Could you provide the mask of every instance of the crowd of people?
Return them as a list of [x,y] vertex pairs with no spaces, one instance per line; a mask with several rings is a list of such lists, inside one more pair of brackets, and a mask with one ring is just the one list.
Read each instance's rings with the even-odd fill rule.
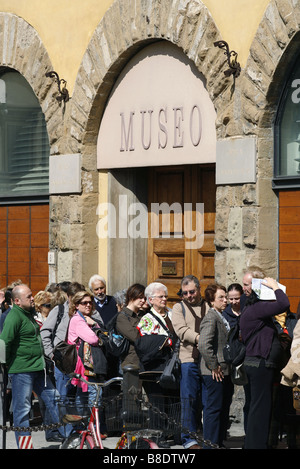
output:
[[[230,329],[239,324],[241,340],[246,344],[246,355],[243,365],[246,380],[244,384],[245,402],[244,409],[245,449],[259,449],[276,448],[282,425],[287,425],[288,442],[289,448],[296,448],[296,419],[287,420],[286,416],[296,416],[292,390],[299,377],[290,374],[296,372],[288,350],[292,343],[294,330],[298,323],[298,316],[291,312],[288,298],[274,279],[267,277],[259,268],[248,268],[240,283],[233,283],[227,288],[214,282],[207,286],[202,297],[199,279],[192,275],[185,276],[181,281],[177,304],[168,308],[168,287],[156,281],[146,286],[137,283],[111,296],[107,294],[105,279],[96,273],[91,277],[87,286],[69,281],[49,285],[34,296],[29,287],[18,280],[0,291],[1,314],[0,319],[0,338],[6,345],[6,360],[5,371],[8,388],[12,396],[11,408],[14,426],[28,429],[32,392],[38,397],[44,423],[60,423],[57,401],[72,395],[79,404],[87,398],[90,403],[94,398],[94,388],[74,378],[70,381],[69,377],[55,365],[55,346],[64,341],[75,345],[78,353],[75,371],[91,382],[102,382],[114,376],[119,376],[129,364],[138,370],[141,387],[150,401],[163,408],[166,396],[175,397],[181,405],[181,443],[186,450],[225,446],[234,389],[231,366],[225,361],[223,352]],[[177,389],[165,390],[158,379],[176,347],[179,347],[180,379]],[[106,350],[105,339],[111,322],[117,314],[116,328],[119,334],[129,340],[129,347],[122,357],[113,356]],[[264,284],[274,291],[275,300],[262,301],[252,288],[252,278],[264,279]],[[61,441],[72,432],[72,425],[65,419],[65,425],[46,432],[47,441]],[[30,430],[20,431],[16,432],[17,444],[20,449],[31,440]],[[159,446],[166,449],[169,444],[163,426]],[[101,416],[101,432],[104,439],[107,435],[104,411]],[[204,444],[200,445],[195,436],[201,429]],[[287,349],[282,347],[282,335],[289,338]],[[282,369],[289,370],[283,376]]]

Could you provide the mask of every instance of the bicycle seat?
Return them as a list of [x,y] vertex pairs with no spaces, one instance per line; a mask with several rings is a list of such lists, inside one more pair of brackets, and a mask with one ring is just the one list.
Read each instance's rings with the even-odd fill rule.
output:
[[68,424],[76,424],[84,420],[87,417],[83,416],[76,415],[70,414],[65,414],[62,419],[63,423]]

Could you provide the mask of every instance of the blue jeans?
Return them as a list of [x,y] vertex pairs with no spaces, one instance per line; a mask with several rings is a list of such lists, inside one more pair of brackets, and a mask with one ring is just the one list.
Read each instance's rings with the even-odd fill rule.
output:
[[[203,375],[203,380],[205,384],[207,393],[206,396],[206,401],[203,414],[203,434],[204,440],[207,440],[214,444],[222,446],[225,439],[229,421],[229,412],[234,388],[230,376],[225,376],[222,381],[217,381],[213,379],[211,375]],[[204,446],[209,449],[209,445]]]
[[57,368],[55,367],[54,371],[56,388],[58,391],[61,399],[64,399],[72,388],[73,387],[71,383],[67,384],[70,379],[70,377],[69,376],[63,373]]
[[[81,387],[78,386],[76,392],[76,404],[78,411],[80,415],[85,408],[85,411],[87,407],[92,408],[95,402],[97,395],[97,390],[94,386],[88,385],[88,390],[87,392],[83,392]],[[95,377],[89,377],[88,379],[89,383],[94,383],[99,381],[100,380]],[[98,404],[100,405],[102,394],[102,390],[101,388],[98,400]]]
[[[55,423],[59,423],[59,415],[57,403],[59,396],[59,394],[53,385],[49,377],[42,370],[37,372],[33,372],[10,374],[12,386],[12,398],[13,412],[14,426],[25,427],[30,427],[29,416],[31,408],[31,401],[32,391],[34,391],[44,402],[46,410],[46,418],[47,422]],[[15,432],[17,445],[19,449],[19,436],[31,435],[30,431]],[[63,437],[63,427],[59,427],[58,430]]]
[[[186,428],[191,432],[197,432],[198,426],[197,417],[199,413],[199,408],[201,408],[201,399],[203,407],[205,404],[205,388],[203,387],[202,378],[199,373],[198,368],[198,364],[193,362],[181,364],[181,381],[180,386],[181,408],[181,422],[183,430]],[[183,431],[181,435],[182,444],[186,449],[198,442],[190,436],[188,432]]]

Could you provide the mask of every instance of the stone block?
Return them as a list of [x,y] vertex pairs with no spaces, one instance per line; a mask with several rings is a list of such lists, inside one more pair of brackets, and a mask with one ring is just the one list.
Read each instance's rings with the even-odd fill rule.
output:
[[57,256],[57,280],[58,282],[67,281],[72,281],[73,277],[72,273],[73,273],[72,267],[73,255],[72,251],[58,251]]
[[241,249],[243,244],[242,233],[243,232],[242,227],[243,216],[241,207],[234,207],[230,209],[228,221],[228,231],[229,249]]
[[258,220],[257,241],[257,248],[261,250],[273,250],[276,254],[278,243],[278,227],[277,223],[278,215],[278,211],[277,207],[271,207],[265,206],[258,209]]
[[255,207],[244,207],[243,210],[243,235],[242,233],[244,245],[253,249],[256,245],[257,241],[257,208]]
[[245,269],[246,251],[244,250],[235,250],[231,249],[226,252],[226,273],[225,286],[228,287],[231,283],[235,282],[242,283],[243,271]]

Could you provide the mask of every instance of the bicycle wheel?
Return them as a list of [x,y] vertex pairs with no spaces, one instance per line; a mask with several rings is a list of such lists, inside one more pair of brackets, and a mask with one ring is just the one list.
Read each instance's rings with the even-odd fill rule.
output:
[[[80,449],[81,440],[81,436],[82,435],[74,433],[76,434],[71,434],[62,444],[59,449]],[[82,449],[93,449],[94,445],[93,440],[91,436],[87,435],[85,439],[84,444]]]

